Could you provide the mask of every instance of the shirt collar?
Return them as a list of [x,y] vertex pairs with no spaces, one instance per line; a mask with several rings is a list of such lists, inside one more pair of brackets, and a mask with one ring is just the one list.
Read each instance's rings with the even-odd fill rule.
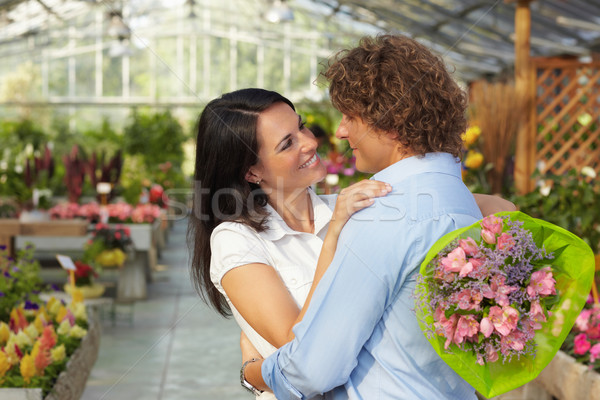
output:
[[[291,229],[277,212],[271,205],[267,204],[266,209],[270,215],[267,218],[267,230],[259,233],[264,238],[272,241],[281,239],[284,235],[288,234],[297,235],[305,233],[303,232],[299,232]],[[325,228],[330,221],[333,214],[331,210],[326,203],[317,196],[311,188],[307,188],[309,193],[313,209],[314,221],[314,234],[318,235],[321,230]]]
[[447,174],[461,178],[460,160],[448,153],[439,153],[428,153],[424,156],[414,156],[406,158],[395,163],[375,174],[371,179],[389,183],[397,183],[411,176],[431,172]]

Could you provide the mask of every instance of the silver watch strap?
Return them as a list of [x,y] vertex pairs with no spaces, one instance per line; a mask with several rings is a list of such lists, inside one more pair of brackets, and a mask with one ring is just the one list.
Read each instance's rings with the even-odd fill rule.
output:
[[258,358],[253,358],[249,360],[244,362],[241,368],[240,373],[240,382],[242,387],[243,387],[252,393],[256,396],[260,396],[263,392],[255,387],[251,384],[245,379],[245,370],[246,366],[250,363],[255,362],[261,360]]

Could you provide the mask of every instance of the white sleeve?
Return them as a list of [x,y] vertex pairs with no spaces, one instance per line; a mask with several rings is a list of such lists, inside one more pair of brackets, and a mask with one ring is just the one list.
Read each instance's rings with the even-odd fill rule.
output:
[[210,242],[211,250],[211,263],[210,267],[211,279],[213,283],[219,291],[223,292],[221,281],[224,275],[232,269],[244,265],[254,263],[271,264],[270,259],[266,250],[258,235],[255,231],[248,227],[239,223],[234,223],[226,222],[219,225],[212,233]]

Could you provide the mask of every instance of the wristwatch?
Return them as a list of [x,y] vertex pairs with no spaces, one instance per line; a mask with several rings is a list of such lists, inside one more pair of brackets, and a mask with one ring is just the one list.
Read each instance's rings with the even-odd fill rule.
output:
[[240,378],[241,386],[243,387],[252,393],[256,396],[260,396],[263,392],[255,387],[247,381],[246,382],[245,375],[245,369],[248,364],[254,362],[261,360],[257,358],[253,358],[249,360],[244,362],[241,368],[240,373]]

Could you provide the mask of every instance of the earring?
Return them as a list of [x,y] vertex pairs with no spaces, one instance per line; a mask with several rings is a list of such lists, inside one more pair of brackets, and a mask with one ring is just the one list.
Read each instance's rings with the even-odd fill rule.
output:
[[260,184],[261,180],[257,180],[256,183],[258,186]]

